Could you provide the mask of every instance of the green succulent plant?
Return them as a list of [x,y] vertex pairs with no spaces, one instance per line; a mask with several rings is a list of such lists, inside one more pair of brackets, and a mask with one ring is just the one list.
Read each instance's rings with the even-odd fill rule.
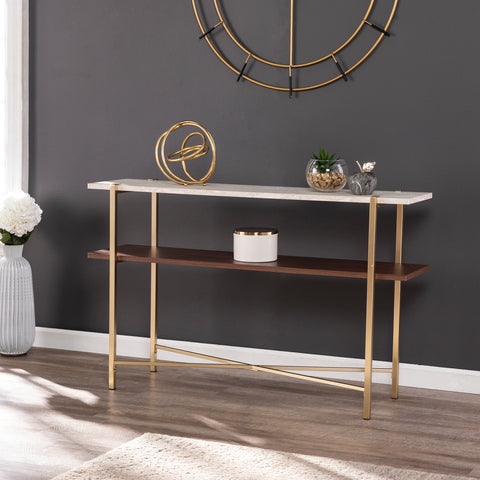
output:
[[317,170],[321,173],[326,173],[330,172],[331,168],[339,159],[336,153],[330,154],[321,147],[318,155],[312,152],[312,160],[315,160],[314,164]]

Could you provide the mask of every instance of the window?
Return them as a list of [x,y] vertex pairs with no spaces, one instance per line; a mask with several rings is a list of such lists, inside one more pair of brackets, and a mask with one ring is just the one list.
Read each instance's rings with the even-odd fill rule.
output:
[[28,0],[0,0],[0,193],[16,189],[27,191],[28,187]]

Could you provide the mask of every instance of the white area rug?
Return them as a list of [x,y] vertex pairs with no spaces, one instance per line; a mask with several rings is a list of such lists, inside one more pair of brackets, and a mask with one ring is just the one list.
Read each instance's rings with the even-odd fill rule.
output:
[[464,477],[444,475],[338,460],[328,458],[296,454],[217,442],[147,433],[115,449],[64,474],[57,476],[54,480],[184,480],[382,480],[468,480]]

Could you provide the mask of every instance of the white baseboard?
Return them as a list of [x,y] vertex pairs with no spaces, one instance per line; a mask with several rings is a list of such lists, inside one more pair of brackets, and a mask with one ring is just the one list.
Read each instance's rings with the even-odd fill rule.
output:
[[[160,344],[180,349],[198,352],[208,355],[259,365],[278,365],[307,366],[316,365],[320,366],[363,367],[364,362],[360,359],[250,348],[159,339]],[[480,371],[476,371],[419,365],[401,363],[399,381],[401,386],[415,387],[466,393],[480,394]],[[38,327],[34,346],[48,348],[104,354],[108,354],[108,334]],[[117,340],[117,352],[119,356],[149,358],[149,338],[118,335]],[[363,374],[352,372],[328,372],[328,377],[349,380],[363,380]],[[163,351],[159,353],[159,358],[169,361],[188,361],[188,357],[178,354]],[[388,373],[373,373],[374,382],[389,384],[392,376]],[[374,368],[390,368],[389,362],[374,361]],[[308,371],[308,375],[325,376],[325,372],[314,372]]]

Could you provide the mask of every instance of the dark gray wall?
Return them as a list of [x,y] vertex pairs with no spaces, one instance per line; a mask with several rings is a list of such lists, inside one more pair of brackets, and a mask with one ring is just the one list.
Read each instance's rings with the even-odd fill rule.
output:
[[[480,9],[478,0],[449,0],[401,1],[389,37],[353,75],[349,83],[342,82],[288,99],[287,95],[235,80],[199,37],[190,0],[35,0],[31,5],[31,190],[44,210],[44,218],[25,250],[34,270],[37,320],[39,326],[102,332],[107,330],[107,262],[86,260],[87,251],[107,246],[108,197],[105,192],[87,191],[86,182],[109,179],[161,177],[153,158],[154,141],[175,122],[193,118],[211,130],[218,147],[218,163],[213,182],[305,186],[304,167],[312,151],[321,146],[339,152],[350,163],[376,160],[380,190],[434,191],[434,200],[406,208],[404,261],[431,264],[431,272],[403,285],[401,360],[405,362],[480,370],[478,305],[479,227],[475,188],[479,178],[477,25]],[[365,283],[361,281],[174,267],[160,267],[160,335],[165,338],[355,357],[363,356]],[[161,244],[229,250],[233,225],[274,225],[280,229],[279,253],[361,259],[366,256],[367,207],[361,206],[166,196],[160,202]],[[149,268],[144,265],[127,264],[119,266],[119,333],[148,336]],[[120,242],[148,243],[149,197],[131,193],[120,197]],[[390,352],[393,284],[377,281],[375,332],[375,356],[387,360]],[[381,207],[379,215],[378,259],[393,259],[394,207]],[[276,25],[288,16],[288,6],[283,10],[276,4],[253,2],[237,13],[239,24],[255,40],[254,30],[248,31],[250,8]],[[309,26],[298,33],[299,41],[308,46],[316,29],[323,45],[336,30]],[[276,53],[285,34],[264,35],[266,48]],[[346,26],[355,19],[346,14]]]

